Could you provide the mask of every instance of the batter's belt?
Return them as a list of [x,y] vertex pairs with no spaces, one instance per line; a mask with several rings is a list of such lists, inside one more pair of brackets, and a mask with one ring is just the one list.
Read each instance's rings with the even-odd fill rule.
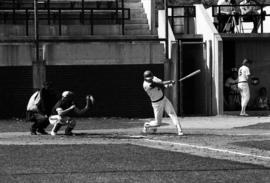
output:
[[160,99],[153,101],[150,102],[155,103],[160,101],[164,98],[164,94]]

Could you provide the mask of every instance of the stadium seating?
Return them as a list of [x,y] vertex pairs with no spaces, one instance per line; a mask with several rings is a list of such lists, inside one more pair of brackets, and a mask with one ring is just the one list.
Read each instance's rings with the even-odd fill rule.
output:
[[[122,8],[121,0],[109,1],[110,0],[98,2],[86,0],[42,0],[38,2],[38,11],[39,25],[41,26],[40,33],[42,35],[50,36],[55,36],[55,34],[64,35],[119,35],[123,34],[122,27],[122,13],[121,6]],[[33,0],[4,0],[0,2],[0,31],[1,29],[0,35],[5,36],[28,36],[33,34],[34,24],[34,17]],[[151,35],[149,28],[147,18],[140,0],[124,0],[124,31],[126,35]],[[9,27],[11,31],[4,31]]]

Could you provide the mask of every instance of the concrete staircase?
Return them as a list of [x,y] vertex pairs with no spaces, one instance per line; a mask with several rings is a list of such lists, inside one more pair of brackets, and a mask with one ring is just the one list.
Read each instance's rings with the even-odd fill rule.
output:
[[151,35],[151,33],[149,29],[148,22],[141,0],[125,0],[125,5],[123,5],[127,8],[130,8],[130,20],[126,21],[126,25],[125,28],[127,35]]
[[[141,0],[124,0],[124,8],[130,8],[130,20],[125,20],[125,35],[147,35],[151,36],[151,31],[149,30],[148,21]],[[62,27],[63,35],[67,36],[84,35],[91,35],[91,27],[89,21],[91,20],[86,20],[84,25],[78,20],[67,20],[67,18],[78,17],[80,12],[73,14],[63,14]],[[0,20],[0,35],[5,36],[26,36],[25,18],[21,19],[22,20],[16,19],[15,24],[12,20],[13,16],[11,11],[10,14],[4,15],[9,18],[4,24],[4,20]],[[122,26],[114,22],[114,20],[105,20],[94,22],[94,35],[122,35]],[[58,24],[58,18],[51,20],[51,25],[48,25],[46,19],[48,15],[46,13],[40,16],[40,34],[46,36],[57,36],[59,27]],[[64,2],[61,0],[61,7],[66,7],[70,6],[70,2],[73,2],[73,6],[78,8],[81,7],[81,0],[68,0]],[[33,35],[34,32],[33,27],[33,17],[31,16],[28,22],[29,26],[29,35]],[[29,7],[32,1],[26,0],[22,1],[29,4],[21,5],[21,7]],[[57,4],[57,0],[51,0],[51,6],[60,6],[60,4]],[[94,2],[89,2],[85,0],[86,4],[84,5],[87,7],[92,7],[96,4],[90,4]],[[8,5],[2,2],[0,3],[1,7],[7,7],[11,8],[10,1]],[[26,17],[23,11],[22,13],[15,16],[19,18]],[[121,7],[121,0],[119,0],[118,6]]]

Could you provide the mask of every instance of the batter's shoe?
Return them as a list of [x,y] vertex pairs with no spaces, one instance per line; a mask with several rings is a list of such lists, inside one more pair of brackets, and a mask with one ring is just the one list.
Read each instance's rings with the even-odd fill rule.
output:
[[184,133],[180,131],[176,134],[179,136],[183,136],[184,134]]
[[241,113],[240,116],[248,116],[248,114],[246,113]]
[[147,129],[144,125],[142,132],[143,133],[147,133]]

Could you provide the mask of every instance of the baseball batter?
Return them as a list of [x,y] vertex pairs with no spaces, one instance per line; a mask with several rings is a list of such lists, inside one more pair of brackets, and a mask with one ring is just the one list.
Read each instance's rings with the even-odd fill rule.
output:
[[240,115],[243,116],[248,116],[248,114],[246,112],[246,108],[250,98],[250,93],[248,81],[250,74],[249,66],[251,63],[248,59],[244,59],[241,66],[238,71],[238,87],[240,91],[241,99],[241,110]]
[[163,81],[160,79],[154,76],[152,72],[148,70],[147,69],[144,73],[144,78],[143,87],[146,92],[151,100],[154,113],[155,120],[153,121],[147,122],[144,124],[143,131],[145,133],[147,132],[149,128],[155,129],[153,130],[155,131],[161,124],[164,111],[164,109],[171,119],[174,125],[176,126],[178,135],[180,136],[183,135],[182,129],[181,128],[180,123],[173,107],[170,101],[164,95],[164,91],[163,93],[164,88],[170,87],[174,85],[176,83],[173,81]]

